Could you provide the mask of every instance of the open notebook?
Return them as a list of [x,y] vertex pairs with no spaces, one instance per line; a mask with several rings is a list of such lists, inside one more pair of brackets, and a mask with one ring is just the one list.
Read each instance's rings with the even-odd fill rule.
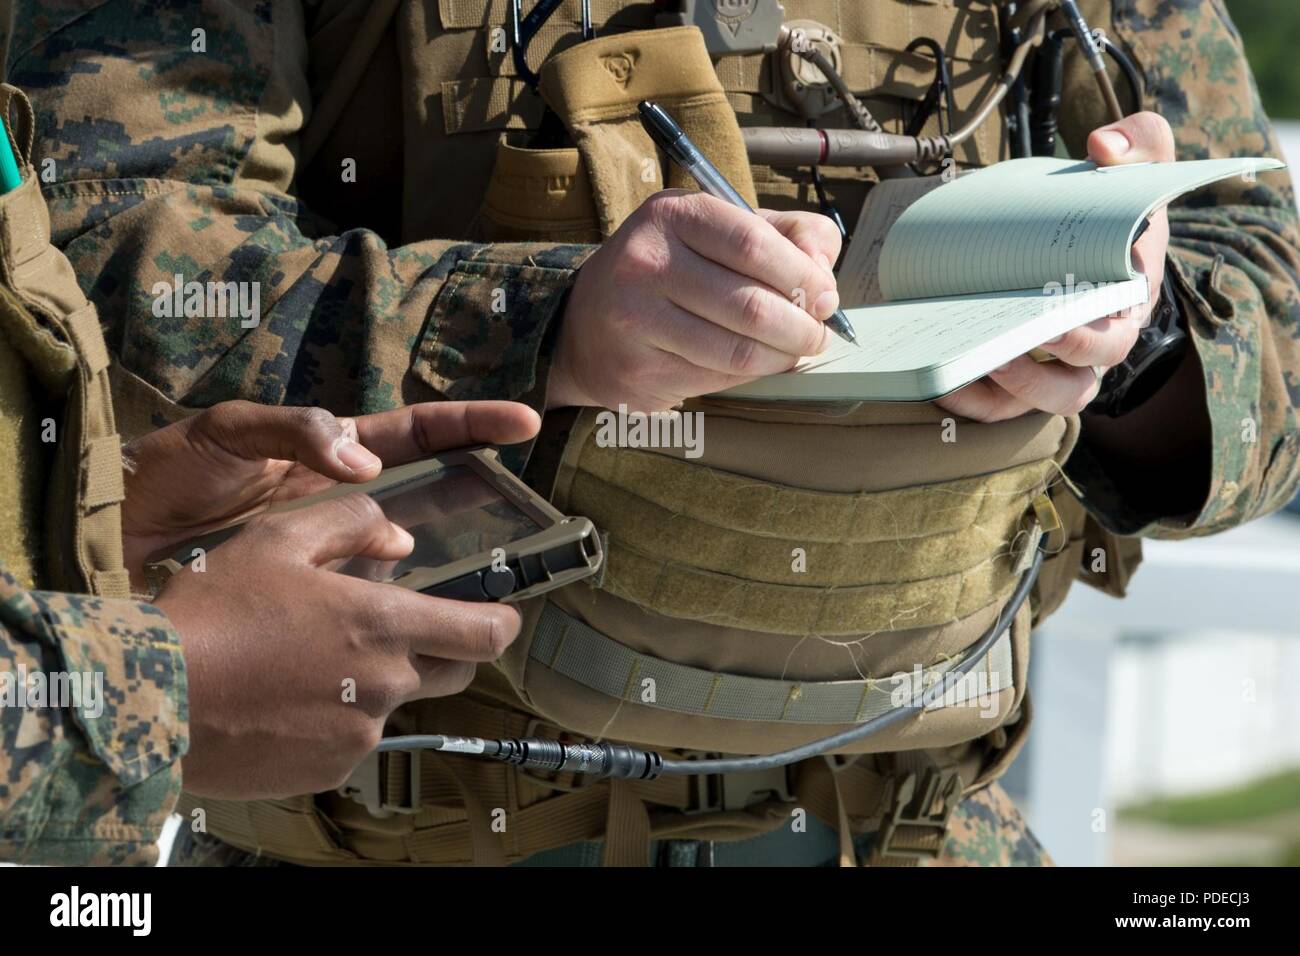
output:
[[1131,265],[1130,248],[1152,212],[1186,192],[1218,180],[1284,166],[1275,159],[1238,158],[1106,167],[1074,160],[1037,157],[1002,162],[943,184],[921,179],[887,181],[873,190],[838,279],[846,310],[862,348],[838,340],[821,355],[805,358],[790,372],[767,377],[719,393],[727,397],[780,400],[922,401],[945,395],[1075,327],[1148,300],[1147,282]]

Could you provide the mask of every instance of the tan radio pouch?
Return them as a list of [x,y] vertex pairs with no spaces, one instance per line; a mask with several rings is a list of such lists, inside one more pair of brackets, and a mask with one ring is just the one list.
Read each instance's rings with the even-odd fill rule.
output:
[[[122,557],[120,503],[124,496],[120,441],[115,426],[108,375],[109,359],[94,306],[85,299],[68,259],[50,244],[50,219],[31,160],[34,126],[31,105],[21,90],[0,84],[0,112],[24,178],[20,186],[0,197],[0,333],[24,360],[47,400],[46,409],[62,409],[61,415],[42,414],[42,445],[51,445],[43,520],[45,564],[40,580],[44,587],[116,598],[129,596],[129,584]],[[16,130],[9,131],[9,112],[17,112]],[[45,455],[45,449],[24,449],[25,454]]]
[[739,128],[698,29],[690,26],[615,34],[583,42],[549,58],[541,70],[541,93],[572,135],[577,148],[528,150],[516,139],[502,138],[479,227],[492,240],[598,241],[607,237],[647,198],[665,187],[697,188],[689,176],[670,162],[665,168],[652,141],[640,126],[636,104],[650,98],[666,108],[689,136],[752,205],[757,205],[751,173]]

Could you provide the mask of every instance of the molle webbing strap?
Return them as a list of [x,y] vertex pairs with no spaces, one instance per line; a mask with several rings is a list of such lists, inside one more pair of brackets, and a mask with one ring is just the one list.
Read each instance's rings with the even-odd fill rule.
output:
[[[479,28],[490,28],[507,23],[510,7],[510,0],[438,0],[437,5],[441,25],[446,29]],[[573,27],[581,22],[581,0],[563,0],[548,20],[548,24],[559,23],[572,32]],[[590,0],[592,22],[600,26],[620,10],[630,6],[629,0]],[[532,4],[526,1],[523,5],[523,14],[527,14]]]
[[304,864],[342,863],[356,860],[356,856],[339,846],[327,821],[315,810],[310,797],[275,800],[244,801],[200,798],[183,792],[175,808],[182,819],[182,826],[200,823],[205,831],[255,855],[263,854]]
[[[917,687],[915,672],[868,680],[826,681],[789,681],[715,672],[683,665],[638,652],[597,631],[548,603],[542,612],[529,650],[530,659],[588,688],[615,699],[643,702],[648,706],[705,717],[752,721],[809,723],[829,726],[860,723],[907,705],[933,684],[942,689],[931,708],[964,704],[978,697],[1002,691],[1013,686],[1011,641],[1009,627],[992,646],[986,658],[971,673],[944,685],[944,674],[962,662],[958,656],[923,670]],[[653,680],[654,701],[641,701],[642,681]],[[983,671],[989,678],[982,686],[977,675]]]
[[81,496],[85,508],[90,509],[121,502],[125,498],[120,446],[116,434],[110,434],[86,441],[83,455],[83,480]]
[[647,806],[636,793],[634,780],[610,780],[609,810],[605,830],[602,866],[613,867],[645,867],[649,865],[649,854],[651,839],[651,827]]
[[88,303],[66,317],[66,328],[81,361],[90,375],[95,376],[109,368],[110,360],[100,327],[97,314],[93,306]]
[[527,95],[527,86],[523,81],[510,78],[472,78],[441,82],[441,93],[444,127],[448,133],[467,133],[501,129],[534,129],[540,124],[545,106],[539,97]]
[[[839,48],[840,74],[852,91],[868,92],[873,96],[891,96],[921,100],[933,82],[935,70],[934,59],[920,54],[880,48],[869,44],[842,43]],[[723,88],[729,93],[775,94],[781,81],[772,75],[767,53],[725,57],[718,61],[716,71]],[[999,74],[999,63],[994,59],[982,67],[969,66],[958,73],[963,83],[953,92],[959,109],[973,105],[985,85],[983,81]]]
[[[997,12],[984,4],[903,3],[844,3],[839,0],[784,0],[785,22],[816,21],[837,37],[839,69],[850,88],[861,95],[890,96],[917,102],[924,96],[934,77],[934,59],[905,49],[916,37],[929,36],[944,45],[952,67],[958,109],[969,109],[1000,71]],[[537,99],[519,82],[510,45],[493,40],[493,30],[506,28],[509,6],[504,0],[439,0],[439,22],[446,31],[473,31],[474,43],[462,54],[465,73],[473,78],[443,85],[445,131],[449,134],[471,132],[482,129],[535,128],[540,118]],[[720,55],[714,64],[723,89],[732,96],[763,95],[782,100],[781,81],[768,54]],[[580,4],[575,0],[566,0],[544,24],[529,44],[528,57],[535,69],[552,57],[579,43]],[[654,28],[655,16],[629,0],[591,0],[592,20],[601,36]],[[765,112],[767,107],[754,103],[741,107],[742,112]],[[448,92],[459,106],[448,108]],[[494,109],[484,112],[483,103],[491,103]]]
[[[786,22],[811,19],[825,26],[849,44],[873,47],[888,51],[903,51],[917,36],[930,36],[944,45],[951,59],[978,62],[995,61],[999,52],[997,19],[991,5],[978,3],[964,4],[969,8],[955,13],[952,4],[921,2],[886,3],[833,0],[782,0]],[[439,18],[443,29],[489,31],[508,22],[510,0],[438,0]],[[556,43],[576,43],[577,26],[581,23],[581,0],[564,0],[535,37],[530,49],[530,61],[535,66],[555,51]],[[649,27],[653,22],[632,8],[645,5],[628,0],[590,0],[592,22],[599,32],[617,13],[623,30],[628,26]],[[503,58],[499,52],[490,57],[501,73],[513,73],[513,59],[508,50]],[[706,6],[712,0],[697,0]]]

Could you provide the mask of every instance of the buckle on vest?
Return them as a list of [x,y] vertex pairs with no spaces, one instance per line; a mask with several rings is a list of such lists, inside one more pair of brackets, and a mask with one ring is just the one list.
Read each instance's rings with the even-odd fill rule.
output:
[[695,776],[691,796],[691,804],[684,812],[688,814],[698,814],[742,810],[767,800],[794,801],[791,778],[791,764],[760,771],[723,774],[708,774]]
[[[415,814],[421,809],[420,783],[421,779],[420,750],[371,752],[353,771],[337,792],[365,806],[373,817],[386,818],[396,814]],[[406,787],[391,787],[405,773]]]
[[942,850],[951,816],[961,800],[963,785],[959,772],[955,767],[928,766],[919,770],[910,771],[891,780],[886,800],[887,809],[874,846],[874,854],[878,862],[896,862],[878,858],[901,857],[900,864],[909,865],[920,859],[936,859]]

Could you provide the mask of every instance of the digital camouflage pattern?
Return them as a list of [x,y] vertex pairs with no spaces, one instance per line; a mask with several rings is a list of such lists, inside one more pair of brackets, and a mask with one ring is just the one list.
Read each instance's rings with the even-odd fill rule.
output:
[[[107,344],[125,367],[160,389],[169,401],[198,408],[237,396],[272,404],[321,404],[339,413],[368,413],[431,398],[509,397],[541,404],[547,365],[541,343],[586,247],[522,244],[497,246],[431,239],[394,248],[367,228],[333,233],[288,193],[294,160],[275,126],[302,120],[297,108],[259,123],[259,105],[298,83],[282,69],[300,64],[274,46],[297,18],[290,4],[40,2],[6,4],[14,31],[4,39],[6,74],[26,85],[37,109],[39,159],[52,161],[57,181],[47,189],[55,243],[66,251],[102,317]],[[261,326],[248,332],[227,317],[154,317],[154,286],[179,274],[187,281],[259,283]],[[205,28],[208,54],[190,52],[194,27]]]
[[154,864],[158,855],[156,841],[181,789],[179,758],[188,747],[184,668],[177,636],[160,610],[147,603],[25,589],[0,565],[0,673],[20,677],[37,673],[102,673],[102,710],[94,715],[57,707],[19,706],[15,699],[0,707],[0,860],[46,864]]
[[926,865],[932,866],[1054,866],[1047,852],[1029,829],[1025,820],[1001,786],[994,784],[970,796],[960,804],[951,818],[946,842],[940,856]]
[[[381,57],[352,108],[370,113],[374,126],[353,130],[346,147],[359,158],[357,190],[309,208],[296,196],[338,175],[334,168],[297,166],[295,136],[338,62],[365,2],[256,3],[5,0],[0,23],[5,77],[31,94],[37,109],[37,157],[54,160],[48,195],[57,243],[65,249],[103,320],[108,344],[126,371],[126,394],[162,396],[154,425],[179,410],[232,398],[325,406],[340,414],[370,412],[430,397],[544,399],[550,329],[588,246],[449,242],[402,219],[417,189],[419,205],[456,210],[478,203],[463,182],[481,182],[485,171],[469,164],[459,176],[435,180],[401,168],[402,102],[427,110],[439,91],[397,87],[409,51],[428,41],[423,34]],[[1299,475],[1296,403],[1300,396],[1300,341],[1296,212],[1288,176],[1269,172],[1255,182],[1225,181],[1171,207],[1171,260],[1202,367],[1214,437],[1209,457],[1209,498],[1198,515],[1176,516],[1134,507],[1111,478],[1118,464],[1077,452],[1070,469],[1098,520],[1123,533],[1176,538],[1218,531],[1277,508],[1293,493]],[[1218,0],[1089,0],[1084,12],[1129,50],[1147,80],[1147,107],[1166,115],[1175,131],[1179,158],[1279,154],[1232,25]],[[1041,851],[1005,799],[988,790],[967,800],[944,857],[954,862],[1037,862]],[[180,273],[185,279],[260,282],[262,323],[247,331],[231,318],[153,316],[154,287]],[[1104,117],[1090,78],[1071,60],[1060,127],[1073,155]],[[417,3],[431,29],[453,4]],[[194,28],[206,30],[207,53],[192,52]],[[371,230],[358,209],[387,228]],[[406,175],[406,193],[391,187]],[[345,224],[334,230],[321,213]]]
[[[1281,507],[1294,495],[1300,475],[1300,287],[1300,243],[1294,193],[1288,174],[1261,175],[1257,182],[1229,179],[1189,195],[1170,207],[1170,260],[1179,280],[1181,301],[1204,372],[1212,439],[1209,495],[1199,515],[1167,519],[1143,513],[1128,505],[1107,477],[1107,467],[1090,456],[1085,445],[1070,461],[1070,473],[1086,490],[1085,504],[1110,528],[1124,534],[1176,538],[1215,533]],[[1163,115],[1173,128],[1178,159],[1205,159],[1237,155],[1282,156],[1279,143],[1263,110],[1236,30],[1219,0],[1113,0],[1113,31],[1130,49],[1145,79],[1147,107]],[[1100,123],[1101,117],[1066,125],[1062,128],[1076,156],[1088,131]],[[1066,101],[1091,102],[1086,90],[1093,80],[1076,71],[1065,86]],[[1090,13],[1093,24],[1107,21]]]

